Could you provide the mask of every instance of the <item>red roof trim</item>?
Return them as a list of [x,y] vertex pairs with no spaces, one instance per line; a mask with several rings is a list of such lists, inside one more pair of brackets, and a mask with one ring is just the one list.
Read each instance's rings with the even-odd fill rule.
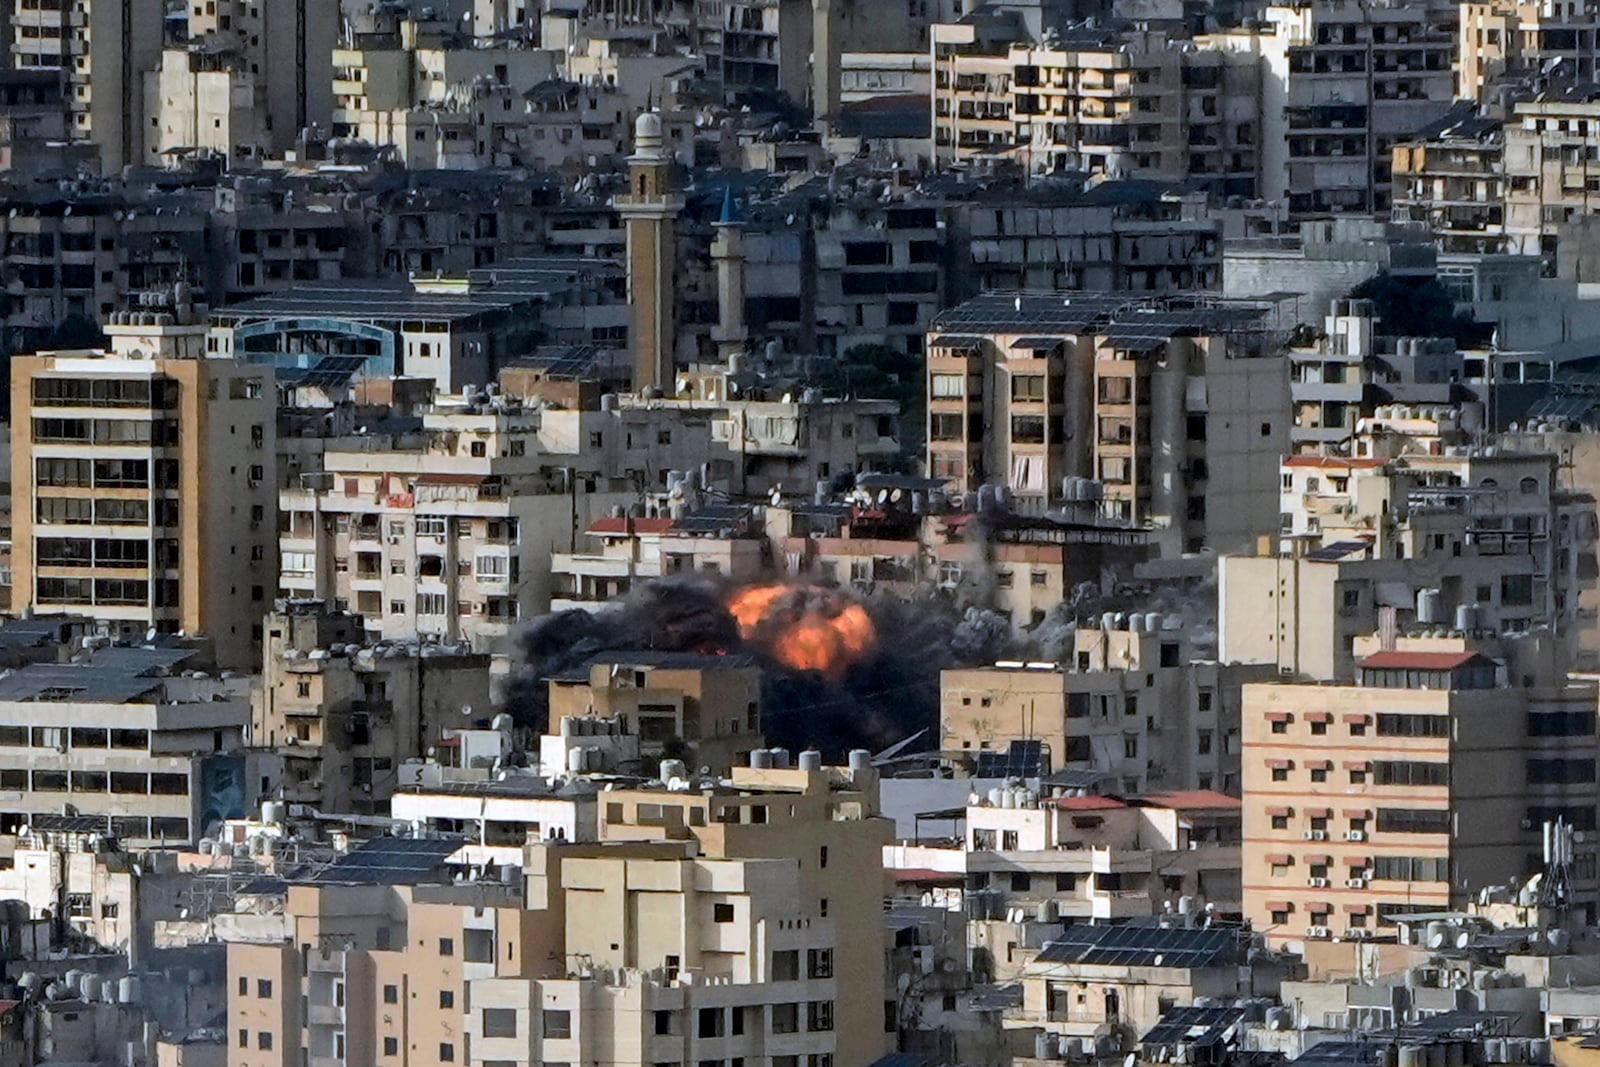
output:
[[1376,469],[1385,466],[1388,461],[1379,459],[1321,456],[1296,455],[1287,457],[1282,461],[1285,467],[1304,467],[1328,469]]

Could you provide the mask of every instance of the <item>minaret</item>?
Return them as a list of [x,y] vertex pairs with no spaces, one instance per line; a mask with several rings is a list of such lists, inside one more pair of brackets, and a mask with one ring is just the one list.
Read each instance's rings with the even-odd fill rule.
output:
[[719,322],[713,333],[719,359],[726,363],[733,356],[745,350],[747,341],[745,314],[744,260],[742,245],[742,227],[736,213],[731,186],[726,189],[721,215],[715,226],[715,235],[711,248],[711,255],[716,265],[718,292]]
[[676,292],[675,219],[684,206],[682,197],[669,191],[672,157],[665,149],[661,117],[649,110],[636,119],[634,154],[629,157],[629,187],[627,193],[613,198],[613,204],[626,226],[628,294],[631,308],[630,348],[633,362],[633,387],[638,393],[652,387],[671,392],[674,367]]

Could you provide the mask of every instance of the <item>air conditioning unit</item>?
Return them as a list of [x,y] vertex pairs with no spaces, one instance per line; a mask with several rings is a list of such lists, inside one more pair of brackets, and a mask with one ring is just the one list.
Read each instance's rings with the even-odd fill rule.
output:
[[1304,836],[1305,840],[1312,841],[1327,841],[1327,832],[1322,830],[1306,830]]
[[1331,929],[1326,926],[1311,926],[1306,929],[1306,937],[1317,939],[1325,939],[1331,937]]
[[1359,889],[1367,888],[1367,879],[1363,878],[1350,878],[1346,880],[1346,888]]
[[1372,930],[1365,928],[1350,928],[1345,933],[1345,938],[1351,940],[1363,940],[1371,938],[1373,934]]
[[1366,831],[1356,830],[1350,830],[1345,835],[1345,840],[1353,842],[1362,842],[1366,840],[1367,836]]
[[1329,884],[1329,879],[1322,877],[1311,877],[1307,879],[1307,886],[1314,888],[1326,888]]

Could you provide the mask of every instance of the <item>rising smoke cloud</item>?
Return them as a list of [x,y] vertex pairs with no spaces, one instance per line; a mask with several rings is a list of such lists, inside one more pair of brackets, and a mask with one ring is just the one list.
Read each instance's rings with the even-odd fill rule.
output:
[[596,611],[574,610],[549,614],[532,621],[518,636],[519,661],[505,691],[505,708],[519,725],[543,732],[548,726],[548,679],[582,667],[601,653],[624,651],[751,655],[763,670],[763,729],[770,743],[793,749],[817,747],[829,758],[840,758],[851,748],[881,749],[925,729],[928,733],[918,747],[938,746],[939,672],[946,668],[989,664],[1001,659],[1068,661],[1075,627],[1106,610],[1144,610],[1145,605],[1183,613],[1186,624],[1203,627],[1215,608],[1207,603],[1208,590],[1129,588],[1102,590],[1090,583],[1077,589],[1030,633],[1016,634],[1005,616],[969,599],[929,590],[908,600],[788,583],[740,587],[696,577],[663,579],[642,584],[621,600]]

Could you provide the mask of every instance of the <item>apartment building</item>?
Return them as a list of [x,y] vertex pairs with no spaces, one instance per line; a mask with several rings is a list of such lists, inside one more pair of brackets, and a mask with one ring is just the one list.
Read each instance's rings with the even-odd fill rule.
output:
[[327,447],[320,472],[302,474],[299,485],[280,491],[281,588],[288,597],[320,599],[363,616],[370,640],[422,639],[487,651],[508,636],[518,619],[547,609],[552,591],[551,553],[575,549],[578,532],[598,515],[632,498],[595,475],[573,470],[574,455],[553,457],[540,448],[538,411],[496,398],[490,404],[442,403],[423,416],[421,432],[351,436]]
[[[59,70],[12,71],[0,62],[0,170],[20,174],[54,161],[60,154],[49,150],[51,142],[63,142],[66,137],[66,105],[64,80]],[[9,57],[9,47],[4,35],[0,32],[0,52]],[[37,159],[37,154],[46,157],[45,162]]]
[[[892,838],[893,824],[879,815],[879,781],[866,752],[858,750],[847,767],[823,767],[816,753],[802,753],[797,768],[733,768],[730,790],[677,793],[646,790],[613,790],[605,795],[600,827],[601,841],[645,841],[686,834],[706,859],[776,859],[786,864],[785,882],[796,894],[790,915],[801,940],[820,942],[814,966],[808,951],[798,953],[799,970],[790,970],[791,957],[776,961],[780,974],[794,974],[801,981],[832,975],[839,991],[882,989],[885,966],[883,900],[888,886],[882,876],[882,849]],[[780,1031],[806,1035],[807,1047],[795,1047],[802,1039],[767,1043],[768,1055],[832,1055],[837,1063],[870,1063],[885,1051],[884,1004],[865,996],[840,996],[830,1008],[796,1005],[792,1024],[787,1008],[778,1012]],[[595,951],[595,962],[615,964],[617,950]]]
[[1102,620],[1100,628],[1080,628],[1074,635],[1069,664],[1000,663],[990,667],[948,669],[941,673],[940,749],[953,758],[982,759],[982,754],[1003,752],[1016,743],[1036,744],[1051,770],[1095,771],[1113,777],[1122,793],[1196,789],[1237,793],[1239,786],[1239,694],[1242,683],[1270,676],[1270,671],[1193,660],[1191,646],[1180,628],[1167,629],[1164,616],[1136,614],[1118,624],[1115,618]]
[[180,287],[160,297],[162,311],[120,312],[106,328],[111,346],[105,351],[64,351],[12,358],[13,611],[85,614],[116,635],[201,634],[213,641],[218,664],[248,671],[258,662],[261,614],[269,604],[275,579],[274,394],[271,370],[225,358],[206,358],[204,314]]
[[[1162,915],[1201,914],[1209,902],[1214,913],[1233,914],[1239,909],[1240,800],[1216,792],[1198,791],[1137,796],[1039,795],[1021,786],[1002,786],[964,807],[965,834],[957,847],[908,841],[885,847],[884,866],[897,881],[954,876],[974,950],[988,959],[991,980],[1003,983],[1019,978],[1039,948],[1068,922],[1123,923]],[[1019,908],[1027,917],[1017,922]]]
[[61,72],[68,86],[69,138],[94,142],[99,148],[99,164],[105,174],[116,174],[125,166],[143,161],[148,121],[142,110],[144,72],[156,66],[163,41],[164,5],[157,0],[83,0],[82,4],[65,0],[10,0],[6,19],[11,25],[11,66],[18,71],[52,70]]
[[1394,0],[1358,5],[1336,0],[1306,0],[1297,3],[1269,5],[1257,30],[1214,35],[1216,47],[1259,54],[1265,69],[1258,101],[1261,181],[1257,196],[1288,201],[1292,214],[1302,217],[1336,212],[1387,213],[1390,207],[1391,146],[1446,114],[1454,99],[1453,64],[1459,20],[1457,3],[1441,0],[1418,3]]
[[[927,472],[966,494],[988,483],[1007,486],[1019,512],[1039,513],[1065,500],[1073,477],[1102,483],[1105,514],[1151,528],[1151,542],[1162,556],[1245,543],[1274,526],[1274,505],[1259,492],[1262,476],[1288,444],[1288,370],[1258,308],[1175,298],[1134,299],[1123,294],[1080,292],[1058,296],[1030,292],[981,296],[939,315],[928,338]],[[1093,427],[1093,433],[1068,432],[1068,427]]]
[[585,667],[549,681],[549,722],[556,723],[565,719],[620,718],[639,740],[640,753],[647,761],[675,755],[680,745],[687,748],[686,762],[720,775],[749,762],[750,751],[764,747],[761,714],[761,670],[750,656],[638,651],[598,653]]
[[216,0],[184,9],[187,31],[184,46],[166,48],[142,75],[142,101],[148,125],[143,162],[160,165],[179,153],[207,153],[234,165],[258,165],[264,160],[282,158],[306,129],[330,132],[333,118],[333,66],[331,49],[320,44],[335,40],[339,27],[336,9],[308,0]]
[[1520,420],[1551,375],[1545,354],[1458,348],[1454,338],[1399,337],[1382,334],[1370,301],[1334,300],[1314,343],[1288,349],[1294,418],[1290,433],[1293,452],[1302,455],[1333,455],[1347,448],[1364,425],[1411,425],[1422,429],[1433,419],[1435,428],[1454,440],[1463,440],[1489,426],[1491,412],[1499,425]]
[[1261,61],[1249,51],[1218,50],[1157,32],[1076,29],[1047,47],[999,33],[977,21],[934,27],[933,156],[936,165],[1012,160],[1032,175],[1076,171],[1093,175],[1195,182],[1226,196],[1255,196],[1259,181]]
[[1505,205],[1508,177],[1505,171],[1505,139],[1502,123],[1470,114],[1454,114],[1394,146],[1392,166],[1393,220],[1426,224],[1444,253],[1493,254],[1505,249]]
[[1178,291],[1210,289],[1220,285],[1222,235],[1219,221],[1159,184],[1109,181],[1078,191],[1048,189],[994,190],[963,204],[952,223],[962,231],[974,284],[981,290],[1037,290]]
[[[1397,917],[1408,913],[1457,910],[1484,888],[1540,871],[1542,827],[1559,818],[1578,828],[1592,825],[1596,812],[1594,685],[1567,679],[1561,654],[1547,635],[1494,643],[1464,636],[1401,636],[1390,640],[1370,636],[1357,642],[1354,680],[1334,684],[1260,683],[1245,686],[1243,717],[1244,818],[1243,887],[1246,917],[1274,943],[1390,936]],[[1578,846],[1570,873],[1575,901],[1592,901],[1596,864],[1593,842]]]
[[602,843],[528,844],[520,882],[453,881],[451,858],[461,839],[377,839],[353,850],[306,881],[291,884],[282,898],[289,936],[229,943],[229,1064],[287,1064],[301,1048],[332,1063],[577,1062],[598,1059],[637,1064],[796,1056],[798,1062],[870,1063],[884,1052],[883,1005],[877,998],[844,994],[883,988],[882,880],[862,875],[879,869],[888,826],[875,817],[876,780],[870,769],[745,770],[726,786],[701,792],[616,791],[606,793]]
[[1549,74],[1577,84],[1594,83],[1600,58],[1600,10],[1583,0],[1560,0],[1548,3],[1519,3],[1512,0],[1462,3],[1460,10],[1456,97],[1489,106],[1498,102],[1495,90]]
[[1547,263],[1553,263],[1559,244],[1558,228],[1588,214],[1595,199],[1600,197],[1600,174],[1590,175],[1600,164],[1600,95],[1584,87],[1541,94],[1533,100],[1517,102],[1504,127],[1506,251],[1518,254],[1543,256]]
[[250,713],[247,681],[171,676],[171,669],[183,665],[194,653],[182,648],[101,647],[76,663],[28,665],[9,674],[0,690],[5,726],[0,728],[0,832],[15,833],[39,816],[60,817],[64,807],[132,847],[192,844],[223,819],[242,816],[275,779],[273,765],[242,751]]
[[488,655],[453,652],[424,656],[419,647],[393,646],[381,649],[367,646],[367,633],[360,616],[332,611],[318,601],[280,601],[266,619],[260,689],[254,694],[251,725],[252,745],[281,759],[280,797],[324,812],[386,815],[405,761],[419,759],[432,747],[444,743],[446,730],[471,724],[473,708],[485,716],[490,710]]
[[1222,657],[1227,662],[1277,663],[1282,669],[1325,680],[1350,678],[1352,640],[1377,628],[1387,612],[1402,621],[1505,634],[1547,627],[1575,649],[1579,592],[1593,585],[1594,500],[1560,486],[1555,455],[1439,443],[1397,448],[1394,443],[1425,429],[1449,431],[1452,414],[1421,419],[1404,407],[1381,410],[1371,433],[1357,438],[1354,456],[1291,456],[1282,461],[1284,543],[1276,553],[1225,557],[1219,563]]

